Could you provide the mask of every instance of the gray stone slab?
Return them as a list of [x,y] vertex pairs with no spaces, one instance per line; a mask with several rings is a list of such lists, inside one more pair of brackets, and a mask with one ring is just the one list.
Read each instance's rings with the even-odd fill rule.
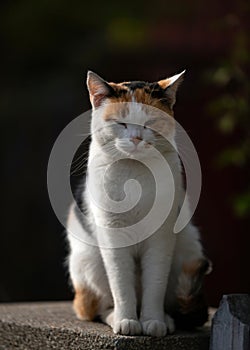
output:
[[212,326],[212,334],[211,339],[210,350],[220,350],[224,349],[229,350],[250,350],[250,295],[244,294],[233,294],[231,295],[224,295],[222,299],[219,307],[213,319]]
[[204,327],[194,332],[181,332],[161,338],[156,338],[141,336],[128,336],[114,335],[109,327],[101,323],[85,322],[77,320],[72,310],[72,306],[71,302],[48,302],[44,303],[30,303],[8,304],[0,304],[0,350],[6,350],[23,349],[31,350],[35,349],[44,350],[50,349],[85,350],[99,349],[114,350],[134,350],[138,349],[149,350],[158,350],[162,349],[175,350],[209,350],[209,345],[210,327]]

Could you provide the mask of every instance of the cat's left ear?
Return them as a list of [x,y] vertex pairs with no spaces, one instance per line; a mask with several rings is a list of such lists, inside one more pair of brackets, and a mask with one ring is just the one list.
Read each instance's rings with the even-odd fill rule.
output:
[[87,86],[89,91],[91,104],[92,104],[93,108],[98,108],[101,104],[105,99],[113,94],[113,89],[108,83],[95,73],[91,71],[88,71],[87,78]]
[[180,84],[183,81],[184,77],[185,69],[184,71],[169,78],[158,81],[158,83],[162,89],[164,89],[165,96],[171,109],[172,109],[176,101],[176,93]]

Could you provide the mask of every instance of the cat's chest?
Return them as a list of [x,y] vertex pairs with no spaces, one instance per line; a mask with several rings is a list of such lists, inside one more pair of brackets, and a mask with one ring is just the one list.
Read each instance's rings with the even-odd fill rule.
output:
[[[148,164],[130,159],[125,159],[107,165],[101,166],[97,164],[89,169],[88,179],[89,200],[90,207],[94,214],[96,222],[101,225],[115,227],[126,227],[134,224],[146,218],[151,217],[149,224],[156,222],[165,222],[166,217],[170,211],[175,197],[180,186],[175,186],[174,182],[178,176],[172,174],[171,170],[167,171],[162,164],[162,162],[154,162]],[[179,167],[175,167],[177,172]]]
[[148,195],[154,192],[155,186],[155,181],[154,176],[150,170],[142,163],[135,160],[128,159],[124,159],[114,163],[107,167],[103,176],[103,181],[104,187],[108,194],[115,200],[123,200],[125,196],[132,196],[136,194],[143,196]]
[[171,171],[166,172],[166,170],[159,161],[159,163],[155,162],[149,165],[132,159],[123,159],[104,166],[98,166],[92,169],[90,173],[90,182],[92,185],[92,189],[97,193],[99,198],[109,198],[114,201],[123,201],[125,199],[134,203],[142,200],[145,206],[145,202],[152,202],[156,195],[168,197],[173,191],[173,177]]

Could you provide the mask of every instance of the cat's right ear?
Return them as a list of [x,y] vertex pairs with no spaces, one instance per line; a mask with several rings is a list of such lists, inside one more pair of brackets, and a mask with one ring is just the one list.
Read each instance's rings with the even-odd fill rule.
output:
[[95,73],[91,71],[88,71],[87,76],[87,85],[89,92],[91,104],[92,104],[93,108],[96,108],[100,106],[102,102],[114,92],[113,89],[108,83]]

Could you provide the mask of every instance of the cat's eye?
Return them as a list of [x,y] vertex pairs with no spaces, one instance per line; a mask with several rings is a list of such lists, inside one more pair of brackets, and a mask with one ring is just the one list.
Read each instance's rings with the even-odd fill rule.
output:
[[126,123],[116,122],[116,123],[125,127],[126,128],[127,128],[127,124]]

